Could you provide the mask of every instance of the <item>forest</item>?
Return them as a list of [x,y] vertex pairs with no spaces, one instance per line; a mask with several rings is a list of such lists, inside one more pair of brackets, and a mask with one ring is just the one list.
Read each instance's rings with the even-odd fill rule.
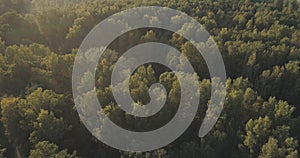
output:
[[[300,142],[300,79],[300,4],[295,0],[0,0],[0,158],[26,158],[182,158],[299,158]],[[136,131],[148,131],[162,126],[172,119],[180,101],[180,91],[178,79],[172,71],[158,64],[146,64],[138,68],[130,78],[130,94],[136,103],[148,103],[150,98],[148,92],[151,85],[158,82],[165,86],[167,93],[167,100],[164,108],[153,118],[137,118],[124,112],[117,106],[111,93],[111,76],[116,60],[128,49],[140,43],[155,41],[169,44],[177,48],[192,64],[199,77],[200,94],[199,107],[195,118],[187,131],[176,140],[163,148],[147,152],[126,152],[109,147],[94,137],[81,122],[75,107],[72,91],[72,73],[75,57],[83,40],[93,27],[109,16],[124,10],[139,6],[162,6],[182,11],[197,20],[211,34],[223,57],[227,76],[225,105],[220,117],[212,130],[203,138],[198,138],[198,132],[210,99],[211,91],[211,80],[205,62],[191,43],[176,33],[155,28],[144,28],[125,33],[112,42],[97,65],[96,80],[97,94],[106,115],[121,127]],[[81,82],[89,82],[89,73]],[[157,19],[163,22],[163,16]],[[172,59],[173,62],[181,62],[176,59]]]

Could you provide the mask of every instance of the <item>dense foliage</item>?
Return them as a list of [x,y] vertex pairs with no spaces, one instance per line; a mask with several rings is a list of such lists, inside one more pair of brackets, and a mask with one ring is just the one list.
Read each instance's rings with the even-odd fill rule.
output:
[[[94,0],[0,0],[0,158],[5,157],[57,158],[94,157],[148,158],[156,157],[163,158],[186,158],[245,157],[252,158],[256,157],[265,158],[299,158],[300,118],[300,53],[300,4],[295,0],[217,0],[151,0],[147,1],[133,0],[104,1]],[[174,33],[151,28],[141,29],[126,33],[113,42],[103,58],[99,61],[96,80],[98,97],[105,106],[104,110],[109,117],[121,126],[139,131],[157,128],[170,120],[177,109],[180,94],[177,77],[166,68],[156,64],[149,64],[139,67],[130,80],[131,94],[135,101],[143,103],[149,102],[148,90],[152,83],[159,82],[165,86],[168,92],[168,100],[165,107],[155,119],[138,119],[120,110],[115,104],[111,95],[110,78],[114,63],[125,50],[139,43],[150,41],[159,41],[167,43],[179,49],[192,63],[199,76],[199,81],[201,93],[200,108],[194,121],[187,131],[176,141],[162,149],[144,153],[123,152],[109,147],[100,142],[90,134],[80,121],[75,108],[72,95],[71,83],[72,67],[77,50],[83,39],[94,26],[108,16],[125,9],[145,5],[154,5],[170,7],[185,12],[199,21],[211,34],[217,43],[225,62],[228,77],[227,84],[227,93],[224,110],[213,130],[203,138],[196,137],[210,97],[210,81],[206,66],[201,57],[195,55],[196,50],[188,41]]]

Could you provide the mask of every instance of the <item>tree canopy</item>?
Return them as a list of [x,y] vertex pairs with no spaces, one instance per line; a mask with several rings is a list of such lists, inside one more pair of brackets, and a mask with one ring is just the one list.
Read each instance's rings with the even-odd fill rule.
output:
[[[299,158],[300,118],[300,55],[300,4],[295,0],[217,0],[168,0],[151,0],[147,1],[133,0],[104,1],[100,0],[0,0],[0,157],[61,158],[94,157],[147,158],[200,158],[234,157],[257,158]],[[198,138],[198,131],[210,101],[211,89],[211,81],[206,63],[191,43],[177,33],[155,28],[145,28],[126,32],[111,43],[100,59],[97,68],[95,83],[98,97],[105,112],[113,122],[126,129],[136,131],[147,131],[159,128],[172,119],[178,108],[181,93],[178,78],[174,72],[159,64],[148,63],[137,68],[130,78],[130,93],[137,107],[150,102],[149,89],[157,81],[166,88],[166,95],[159,95],[159,99],[166,98],[166,104],[154,117],[142,118],[133,116],[120,109],[113,97],[111,83],[111,76],[115,64],[126,50],[138,44],[155,41],[168,44],[181,51],[191,63],[199,78],[198,85],[192,83],[188,86],[200,86],[200,94],[199,107],[195,119],[186,132],[174,142],[163,148],[143,153],[119,151],[108,146],[94,138],[79,119],[72,96],[72,72],[75,56],[82,41],[93,27],[110,15],[134,7],[148,5],[169,7],[186,13],[202,24],[216,42],[224,60],[227,75],[225,107],[212,131],[203,138]],[[202,29],[190,27],[187,23],[181,30],[194,34]],[[171,64],[181,65],[181,60],[170,55],[166,57]],[[90,84],[92,73],[86,72],[81,82]],[[162,16],[151,19],[162,23],[166,19]],[[180,17],[172,17],[173,24],[181,23]],[[84,90],[84,86],[77,89]]]

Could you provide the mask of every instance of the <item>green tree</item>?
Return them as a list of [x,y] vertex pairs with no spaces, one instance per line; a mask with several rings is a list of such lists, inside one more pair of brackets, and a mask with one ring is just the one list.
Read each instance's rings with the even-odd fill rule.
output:
[[5,158],[5,154],[6,150],[7,149],[3,148],[1,149],[0,150],[0,158]]
[[0,15],[0,34],[2,38],[6,43],[7,44],[11,45],[16,44],[30,44],[34,42],[38,42],[43,43],[41,36],[39,32],[36,24],[30,21],[30,19],[27,19],[21,15],[14,11],[10,11]]
[[30,134],[30,138],[29,138],[31,142],[36,143],[40,141],[44,141],[45,140],[50,141],[55,143],[59,143],[65,135],[66,131],[68,131],[71,127],[66,124],[66,122],[64,122],[63,118],[59,118],[55,117],[53,112],[49,112],[45,110],[41,109],[41,110],[36,120],[36,122],[34,122],[34,131]]
[[59,53],[64,53],[72,50],[66,50],[64,49],[65,39],[74,19],[75,19],[75,15],[71,12],[67,12],[63,10],[59,9],[51,9],[42,12],[38,14],[36,18],[38,27],[41,34],[46,41],[48,46],[53,50],[57,51]]
[[43,158],[78,158],[78,157],[75,151],[74,152],[70,154],[66,149],[62,150],[59,150],[58,146],[52,143],[45,141],[41,141],[43,142],[38,142],[35,146],[35,148],[30,151],[30,153],[29,158],[38,158],[36,157]]
[[261,154],[260,154],[259,158],[279,158],[283,157],[283,156],[278,147],[278,141],[275,139],[271,137],[270,137],[267,143],[263,145]]

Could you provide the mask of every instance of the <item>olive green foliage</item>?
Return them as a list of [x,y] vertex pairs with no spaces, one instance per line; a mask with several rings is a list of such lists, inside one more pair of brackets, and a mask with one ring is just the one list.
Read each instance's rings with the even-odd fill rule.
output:
[[[147,1],[133,0],[104,1],[100,0],[0,0],[0,157],[61,158],[92,157],[131,158],[235,158],[239,157],[250,158],[299,158],[300,116],[300,5],[296,0],[204,0],[151,0]],[[177,76],[164,66],[150,63],[139,67],[130,78],[130,93],[137,106],[149,103],[150,98],[148,91],[152,84],[158,82],[164,85],[167,92],[166,96],[162,95],[157,99],[166,98],[166,104],[155,116],[148,118],[140,118],[127,114],[119,108],[114,99],[111,88],[111,74],[118,59],[128,49],[140,43],[154,41],[169,44],[181,51],[191,63],[199,77],[199,85],[192,83],[188,86],[200,86],[201,97],[197,114],[192,124],[182,136],[166,147],[152,151],[141,153],[119,151],[107,146],[93,137],[80,121],[75,108],[72,95],[72,67],[76,53],[83,39],[94,26],[107,17],[117,12],[130,8],[145,5],[165,6],[182,11],[198,20],[209,32],[215,40],[224,59],[228,78],[226,84],[227,92],[224,109],[212,131],[203,138],[198,138],[198,131],[205,114],[211,93],[211,82],[205,62],[191,43],[175,33],[153,28],[138,29],[124,34],[112,42],[99,61],[95,80],[98,97],[105,112],[115,123],[124,128],[135,131],[145,131],[157,129],[171,120],[177,110],[180,100],[180,85]],[[91,84],[92,74],[86,72],[82,82]],[[180,60],[168,55],[169,64],[180,64]],[[164,22],[164,17],[159,17],[160,22]],[[186,26],[185,31],[192,30]],[[81,90],[85,87],[76,87]]]

